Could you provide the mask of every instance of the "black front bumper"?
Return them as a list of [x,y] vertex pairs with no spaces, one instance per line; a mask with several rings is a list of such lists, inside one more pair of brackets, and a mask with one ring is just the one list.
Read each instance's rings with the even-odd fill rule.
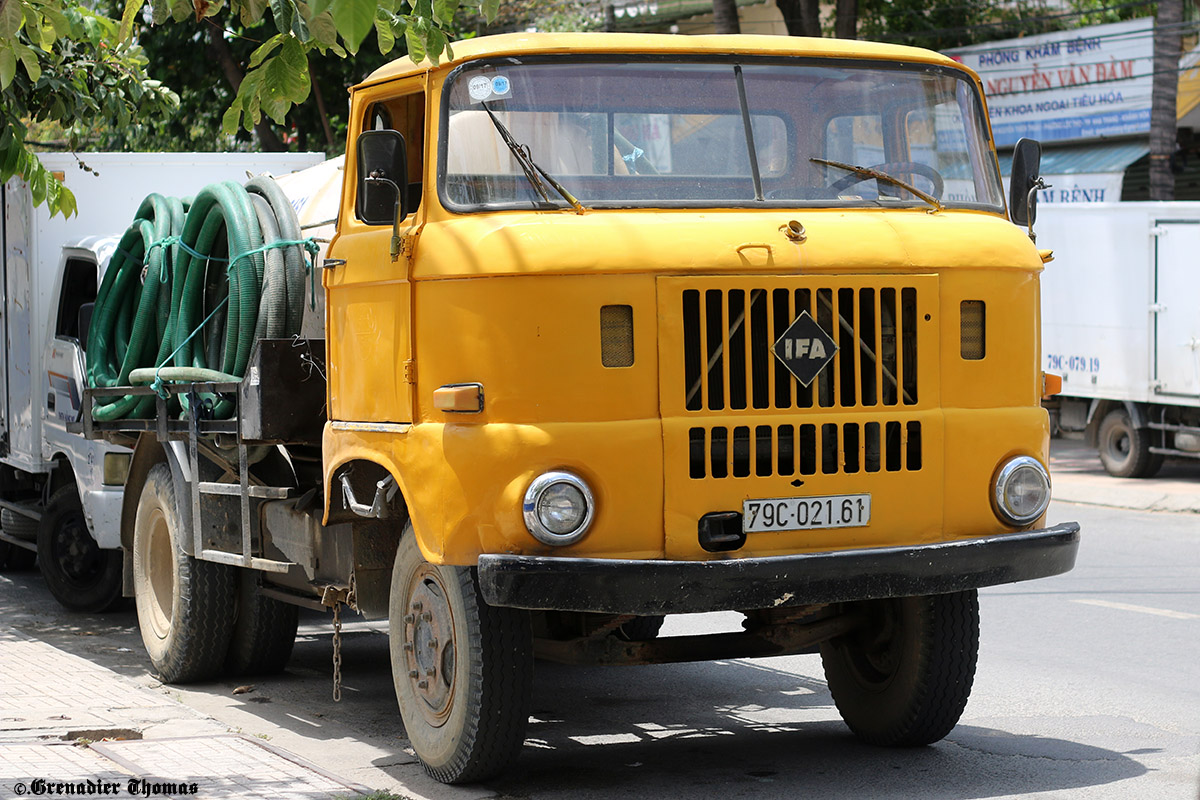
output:
[[690,561],[598,559],[483,554],[477,564],[483,598],[491,605],[529,609],[647,615],[753,609],[947,593],[1067,573],[1074,565],[1079,543],[1079,524],[1066,522],[1047,529],[919,546],[861,549],[775,557]]

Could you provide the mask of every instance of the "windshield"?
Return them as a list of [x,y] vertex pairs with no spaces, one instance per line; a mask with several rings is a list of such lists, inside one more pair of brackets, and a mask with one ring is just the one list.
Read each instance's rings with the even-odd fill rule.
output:
[[548,58],[538,63],[469,63],[452,74],[443,111],[440,176],[443,201],[454,210],[567,207],[556,193],[547,199],[530,183],[518,158],[505,143],[489,110],[538,167],[553,177],[585,207],[907,206],[930,208],[926,201],[896,183],[825,163],[829,161],[872,168],[932,196],[946,206],[1003,211],[1002,189],[987,143],[981,103],[974,86],[959,70],[921,65],[883,66],[876,62],[793,59],[787,62],[703,63],[661,60],[627,63]]

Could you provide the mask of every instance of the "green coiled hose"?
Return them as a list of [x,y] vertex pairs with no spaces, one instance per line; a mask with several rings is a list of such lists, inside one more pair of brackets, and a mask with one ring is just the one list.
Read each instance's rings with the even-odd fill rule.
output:
[[[101,283],[87,343],[88,386],[107,387],[174,381],[238,380],[245,372],[254,342],[265,336],[276,338],[299,334],[303,307],[305,245],[293,207],[275,181],[262,175],[243,186],[230,181],[208,185],[189,202],[154,194],[147,196],[121,240]],[[94,407],[93,418],[102,421],[153,415],[154,396],[126,395]],[[211,416],[224,419],[233,413],[233,402],[213,396]],[[186,408],[185,395],[178,400]]]

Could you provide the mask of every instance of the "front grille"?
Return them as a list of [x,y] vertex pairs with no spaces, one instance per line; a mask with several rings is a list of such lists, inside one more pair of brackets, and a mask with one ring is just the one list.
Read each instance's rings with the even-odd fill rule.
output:
[[689,430],[689,473],[691,479],[757,477],[828,474],[843,474],[920,471],[922,464],[921,425],[918,421],[888,422],[766,425],[704,428],[695,426]]
[[[917,288],[898,284],[860,288],[813,288],[685,289],[682,293],[684,361],[684,406],[687,411],[758,409],[859,408],[915,405],[918,401]],[[805,310],[838,345],[837,355],[807,388],[801,385],[773,355],[770,348],[798,316]]]

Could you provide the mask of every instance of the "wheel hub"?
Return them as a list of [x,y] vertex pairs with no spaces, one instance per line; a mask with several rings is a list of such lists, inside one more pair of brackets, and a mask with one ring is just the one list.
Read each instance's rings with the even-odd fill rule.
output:
[[454,620],[445,589],[438,574],[431,568],[426,568],[416,575],[409,593],[409,600],[404,619],[404,636],[403,643],[407,676],[414,695],[421,701],[417,704],[422,714],[431,725],[440,726],[447,720],[453,701],[455,664],[454,635]]
[[170,630],[171,621],[173,617],[175,574],[174,553],[165,515],[157,508],[150,521],[144,563],[150,590],[148,598],[149,620],[153,632],[160,638],[166,638]]
[[82,514],[69,515],[56,530],[53,537],[53,547],[54,559],[62,575],[78,588],[86,588],[94,582],[99,568],[99,549],[88,532]]

